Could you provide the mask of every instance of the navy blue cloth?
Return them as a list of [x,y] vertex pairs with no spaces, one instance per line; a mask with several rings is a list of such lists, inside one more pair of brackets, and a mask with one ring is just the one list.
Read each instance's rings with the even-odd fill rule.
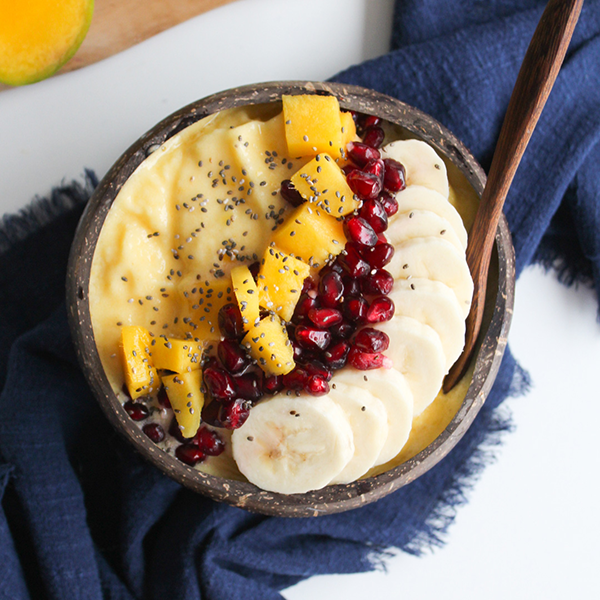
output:
[[[509,422],[500,404],[509,394],[522,391],[527,379],[508,352],[493,391],[465,438],[437,467],[408,486],[378,502],[350,512],[314,519],[284,519],[259,516],[211,501],[180,487],[138,456],[111,428],[94,400],[76,363],[66,321],[64,282],[68,249],[80,211],[97,181],[90,172],[84,183],[65,186],[18,217],[6,218],[0,226],[0,576],[0,597],[72,600],[153,598],[229,600],[281,598],[278,591],[312,574],[358,572],[376,568],[391,547],[414,553],[442,542],[455,513]],[[340,73],[334,79],[378,89],[429,112],[456,133],[487,168],[522,57],[542,11],[538,0],[499,0],[491,1],[399,0],[390,54]],[[586,2],[567,59],[509,194],[506,211],[514,236],[519,272],[534,260],[558,268],[566,281],[585,280],[600,286],[600,91],[600,0]]]

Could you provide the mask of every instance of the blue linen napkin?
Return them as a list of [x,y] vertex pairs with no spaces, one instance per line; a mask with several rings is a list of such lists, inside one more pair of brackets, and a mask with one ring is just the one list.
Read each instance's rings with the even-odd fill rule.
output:
[[[500,405],[509,394],[522,392],[528,380],[508,351],[493,391],[467,435],[443,462],[415,482],[376,503],[345,513],[313,519],[285,519],[259,516],[205,499],[179,486],[144,461],[110,427],[90,393],[75,358],[67,326],[63,291],[68,248],[83,205],[97,182],[89,171],[83,184],[64,186],[17,217],[5,218],[0,227],[0,572],[0,597],[72,600],[153,598],[229,600],[282,598],[277,591],[313,574],[358,572],[376,568],[391,547],[414,553],[442,542],[447,528],[501,435],[510,425]],[[432,114],[459,136],[487,168],[522,57],[541,13],[543,3],[536,0],[498,0],[492,1],[398,0],[394,21],[393,50],[387,55],[336,75],[335,80],[362,85],[393,95]],[[566,60],[507,200],[506,211],[515,240],[518,272],[533,261],[558,268],[565,281],[583,280],[600,286],[600,98],[600,0],[587,1]]]

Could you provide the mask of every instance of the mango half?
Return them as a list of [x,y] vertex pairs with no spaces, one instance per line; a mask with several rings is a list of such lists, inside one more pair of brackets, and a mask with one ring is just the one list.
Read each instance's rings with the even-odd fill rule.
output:
[[15,86],[32,83],[48,77],[53,74],[73,56],[85,38],[91,22],[94,6],[94,0],[0,0],[0,82]]

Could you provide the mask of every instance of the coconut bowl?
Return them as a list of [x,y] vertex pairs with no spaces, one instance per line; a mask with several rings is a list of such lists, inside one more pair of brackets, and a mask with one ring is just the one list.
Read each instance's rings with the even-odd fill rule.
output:
[[129,417],[113,390],[104,371],[95,341],[90,312],[89,285],[92,260],[103,224],[114,200],[124,183],[152,151],[178,132],[200,119],[221,110],[248,105],[279,102],[283,94],[317,93],[337,96],[342,108],[377,116],[401,127],[411,135],[429,143],[450,163],[458,169],[480,197],[485,184],[485,174],[468,150],[450,131],[426,114],[395,99],[367,89],[343,84],[310,82],[283,81],[252,85],[224,91],[193,103],[167,117],[139,139],[120,157],[100,183],[88,204],[77,229],[70,256],[67,284],[67,299],[70,325],[80,365],[94,394],[108,419],[117,431],[128,439],[139,453],[170,477],[188,488],[218,501],[268,515],[305,517],[335,513],[355,508],[377,500],[410,483],[442,460],[460,440],[472,423],[487,397],[497,374],[505,348],[512,314],[514,295],[514,252],[506,219],[502,217],[498,227],[486,303],[486,313],[471,371],[472,375],[464,400],[447,426],[430,444],[407,461],[380,474],[343,485],[332,485],[316,491],[290,495],[266,492],[249,483],[210,475],[188,466],[154,444]]

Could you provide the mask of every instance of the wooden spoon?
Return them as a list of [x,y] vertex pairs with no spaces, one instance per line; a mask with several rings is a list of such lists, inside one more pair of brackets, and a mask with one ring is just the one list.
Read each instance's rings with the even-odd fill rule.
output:
[[480,330],[484,309],[488,272],[497,227],[504,203],[514,176],[561,66],[581,10],[584,0],[550,0],[533,35],[517,78],[500,133],[486,184],[469,238],[466,254],[467,261],[474,281],[474,294],[471,309],[466,322],[466,340],[463,352],[444,380],[443,389],[445,393],[451,390],[467,370]]

